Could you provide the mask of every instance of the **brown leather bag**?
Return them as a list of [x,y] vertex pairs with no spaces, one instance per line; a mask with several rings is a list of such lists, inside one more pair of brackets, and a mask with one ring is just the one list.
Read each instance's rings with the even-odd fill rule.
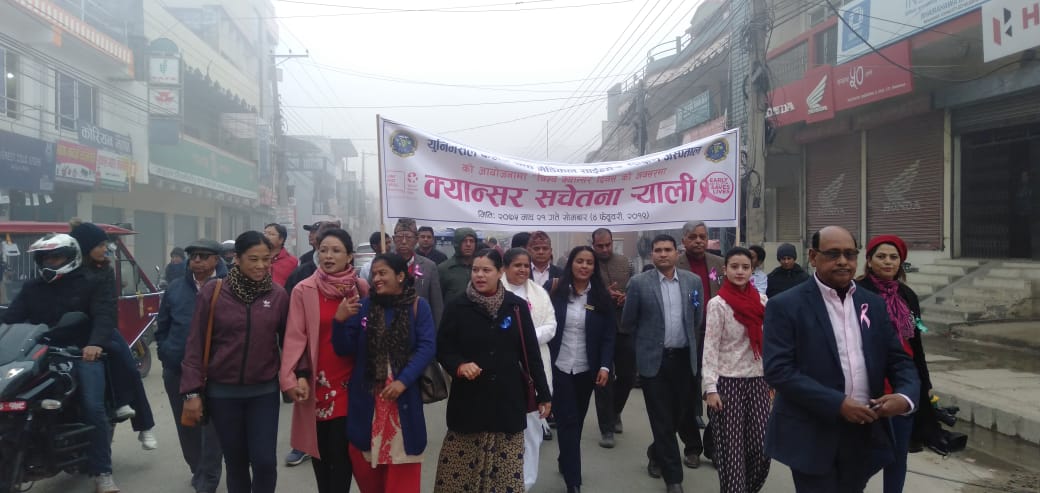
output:
[[202,367],[201,366],[202,385],[199,394],[203,404],[202,417],[200,420],[196,421],[187,416],[183,407],[180,419],[181,425],[188,427],[198,426],[207,422],[206,409],[206,386],[208,366],[211,351],[212,335],[214,323],[215,306],[221,292],[223,283],[223,278],[218,278],[210,303],[207,327],[206,331]]

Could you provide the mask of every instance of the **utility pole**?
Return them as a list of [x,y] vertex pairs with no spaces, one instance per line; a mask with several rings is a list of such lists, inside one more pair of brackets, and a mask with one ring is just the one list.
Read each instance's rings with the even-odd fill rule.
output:
[[279,207],[288,207],[288,167],[286,157],[285,130],[284,120],[282,116],[279,89],[278,65],[283,61],[293,58],[307,58],[308,54],[291,54],[280,55],[271,53],[272,67],[271,79],[273,87],[274,111],[274,127],[276,152],[275,157],[275,163],[277,175],[276,180],[276,186],[277,202]]
[[[758,175],[757,187],[763,186],[766,166],[766,113],[768,82],[766,67],[766,43],[769,18],[767,0],[750,0],[752,10],[749,28],[749,75],[746,90],[749,95],[748,106],[748,133],[746,137],[748,157],[745,177],[748,181],[747,193],[743,198],[746,217],[745,244],[762,244],[765,240],[765,212],[761,202],[761,190],[752,189],[752,171]],[[741,239],[737,238],[738,244]]]

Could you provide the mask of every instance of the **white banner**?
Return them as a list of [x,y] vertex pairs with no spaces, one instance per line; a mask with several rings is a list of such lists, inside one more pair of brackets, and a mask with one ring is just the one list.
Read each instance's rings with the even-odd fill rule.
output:
[[[848,25],[838,20],[838,51],[837,64],[843,64],[872,51],[871,47],[879,49],[916,34],[934,26],[978,9],[986,0],[859,0],[838,9]],[[825,9],[831,9],[824,4]]]
[[382,211],[387,225],[401,217],[412,217],[423,223],[518,231],[583,231],[605,226],[615,231],[634,231],[679,228],[688,220],[703,220],[711,227],[736,227],[738,215],[739,154],[737,130],[731,130],[665,151],[627,161],[578,164],[544,163],[491,154],[382,118],[378,122],[381,162]]

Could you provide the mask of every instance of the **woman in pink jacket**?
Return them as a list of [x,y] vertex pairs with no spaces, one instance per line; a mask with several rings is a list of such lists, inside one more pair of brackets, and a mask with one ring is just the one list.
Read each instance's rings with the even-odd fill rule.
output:
[[295,401],[291,432],[291,446],[311,456],[319,493],[346,493],[350,491],[352,472],[346,431],[347,413],[347,384],[354,368],[354,358],[337,356],[331,344],[333,322],[343,323],[360,310],[360,297],[368,296],[368,284],[359,278],[352,267],[354,248],[350,235],[342,229],[331,229],[321,235],[317,252],[318,267],[313,275],[296,285],[291,296],[280,375],[281,388]]

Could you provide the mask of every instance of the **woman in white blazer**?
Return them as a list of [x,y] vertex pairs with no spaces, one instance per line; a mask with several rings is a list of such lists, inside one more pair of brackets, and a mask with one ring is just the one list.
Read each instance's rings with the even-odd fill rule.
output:
[[[557,322],[554,310],[547,292],[530,278],[531,257],[524,248],[514,248],[507,251],[504,256],[505,274],[504,284],[506,289],[528,302],[534,324],[544,368],[550,368],[550,355],[547,343],[556,335]],[[529,492],[537,479],[539,459],[539,449],[543,440],[552,439],[552,433],[546,421],[539,417],[539,413],[535,411],[528,414],[528,423],[525,433],[524,472],[525,487]],[[551,372],[546,371],[550,391],[552,387]]]

